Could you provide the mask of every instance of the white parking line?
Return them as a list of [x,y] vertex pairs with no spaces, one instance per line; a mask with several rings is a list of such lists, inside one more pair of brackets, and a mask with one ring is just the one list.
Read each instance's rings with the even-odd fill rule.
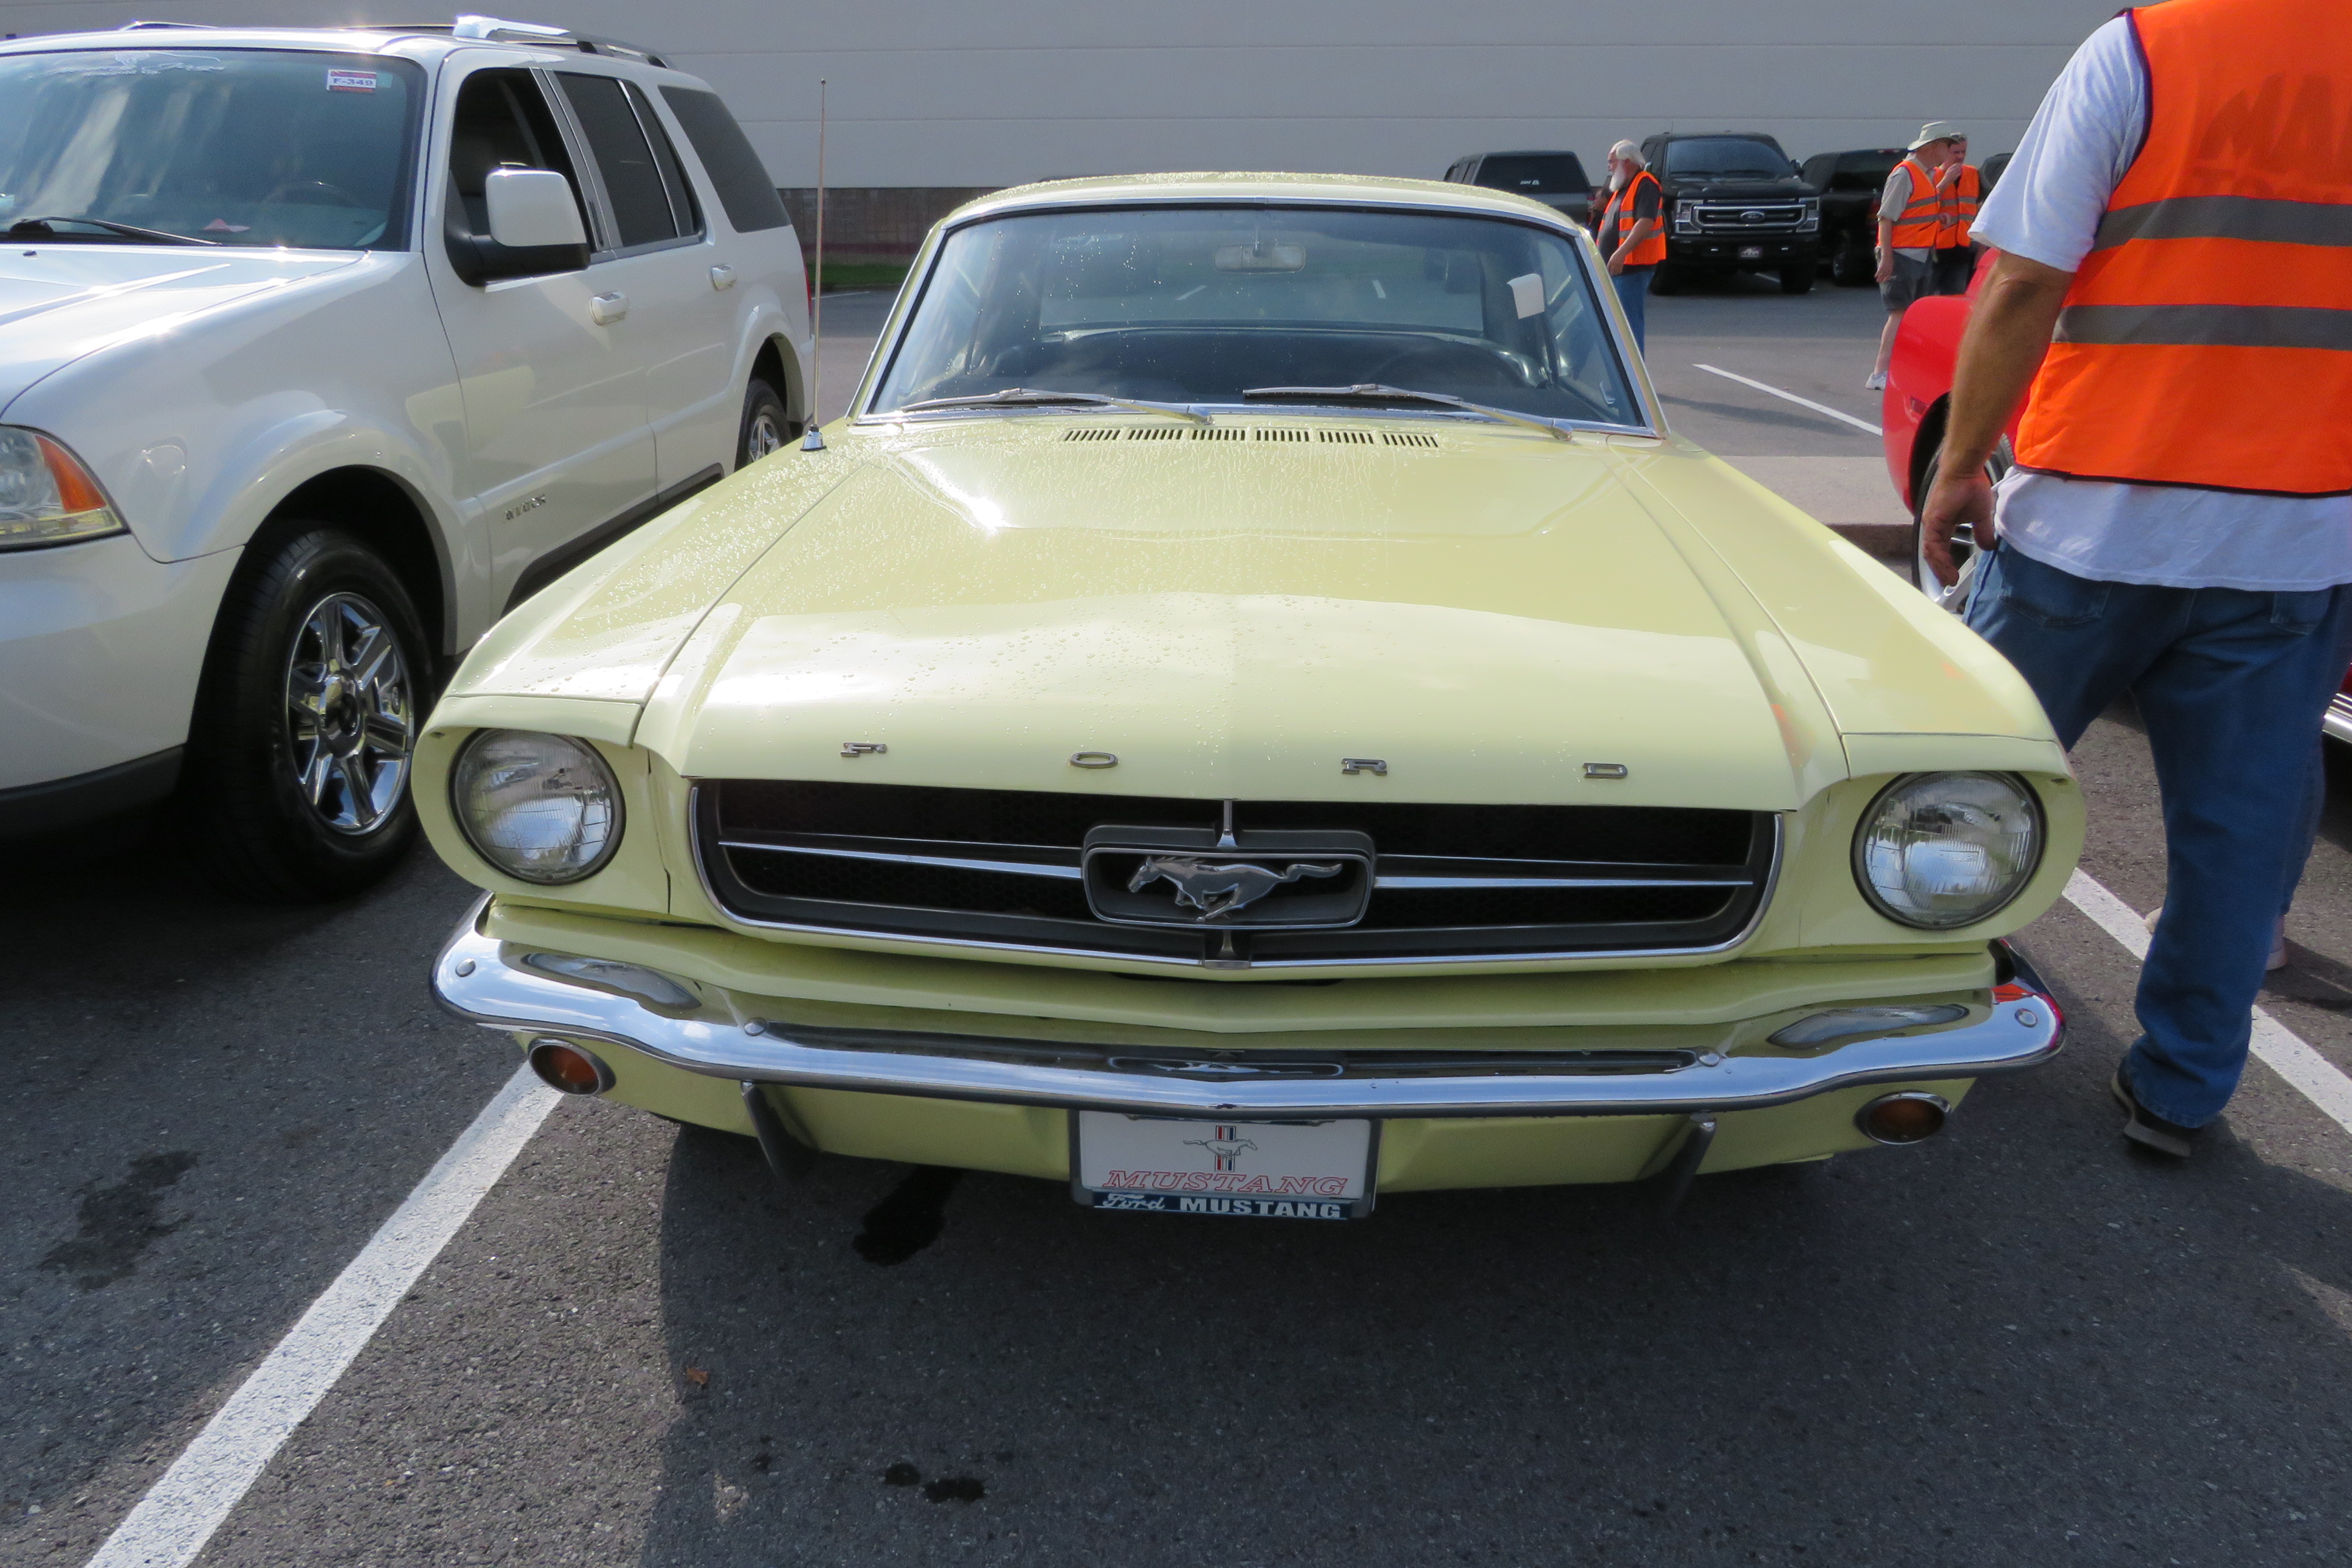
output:
[[1705,363],[1696,363],[1694,367],[1793,403],[1855,427],[1873,436],[1883,436],[1882,427],[1844,412],[1767,384]]
[[[2252,1053],[2348,1132],[2352,1132],[2352,1079],[2258,1005],[2252,1009]],[[2072,875],[2065,891],[2065,899],[2140,960],[2145,960],[2150,938],[2142,917],[2105,887],[2077,868]]]
[[524,1068],[518,1070],[351,1263],[315,1301],[121,1523],[90,1561],[88,1568],[182,1568],[197,1555],[291,1434],[327,1394],[530,1140],[560,1096]]

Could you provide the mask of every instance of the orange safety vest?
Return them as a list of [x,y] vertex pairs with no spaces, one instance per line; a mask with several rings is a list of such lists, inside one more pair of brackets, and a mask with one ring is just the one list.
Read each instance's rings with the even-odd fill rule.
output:
[[1939,245],[1944,217],[1944,194],[1938,190],[1933,175],[1913,157],[1907,156],[1896,166],[1909,174],[1910,193],[1902,214],[1894,226],[1889,244],[1895,248],[1934,248]]
[[1665,216],[1662,187],[1647,170],[1637,171],[1618,192],[1612,193],[1604,209],[1601,227],[1601,247],[1604,260],[1612,257],[1635,225],[1634,203],[1644,181],[1660,195],[1658,230],[1634,247],[1623,259],[1628,268],[1655,266],[1666,260]]
[[1944,187],[1940,230],[1937,243],[1937,248],[1958,248],[1970,245],[1969,231],[1979,213],[1981,196],[1981,183],[1979,168],[1963,163],[1949,184]]
[[2352,494],[2352,163],[2342,153],[2352,100],[2352,8],[2340,0],[2172,0],[2126,13],[2149,71],[2149,123],[2142,150],[2110,200],[2095,241],[2068,293],[2014,443],[2021,467],[2066,477],[2294,496]]

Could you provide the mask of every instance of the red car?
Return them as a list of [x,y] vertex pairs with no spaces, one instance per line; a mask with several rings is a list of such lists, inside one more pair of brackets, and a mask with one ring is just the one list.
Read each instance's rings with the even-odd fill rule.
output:
[[[1938,468],[1958,351],[1975,297],[1983,285],[1997,252],[1988,251],[1981,257],[1966,295],[1926,298],[1907,308],[1899,329],[1882,405],[1883,447],[1891,479],[1913,518],[1913,581],[1952,608],[1958,609],[1965,595],[1935,582],[1919,552],[1919,513]],[[2347,677],[2323,721],[2326,734],[2352,743],[2352,671]],[[1963,589],[1969,577],[1975,542],[1964,535],[1953,541]],[[1987,469],[1996,479],[2011,463],[2007,438]]]

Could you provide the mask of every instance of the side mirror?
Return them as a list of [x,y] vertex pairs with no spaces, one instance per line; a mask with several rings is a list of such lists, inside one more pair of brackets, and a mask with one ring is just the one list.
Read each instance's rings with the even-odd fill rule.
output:
[[586,236],[570,183],[562,174],[545,170],[500,169],[488,174],[484,186],[486,211],[491,238],[499,246],[512,249],[584,246]]

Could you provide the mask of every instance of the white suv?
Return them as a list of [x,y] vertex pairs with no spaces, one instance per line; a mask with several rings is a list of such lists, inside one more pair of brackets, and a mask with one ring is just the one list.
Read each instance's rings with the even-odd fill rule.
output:
[[215,874],[253,897],[333,897],[381,875],[414,835],[409,756],[440,672],[507,609],[628,529],[797,434],[807,410],[807,294],[796,237],[759,158],[712,89],[641,49],[551,28],[462,16],[453,27],[277,30],[134,26],[0,45],[0,837],[178,794],[192,842]]

